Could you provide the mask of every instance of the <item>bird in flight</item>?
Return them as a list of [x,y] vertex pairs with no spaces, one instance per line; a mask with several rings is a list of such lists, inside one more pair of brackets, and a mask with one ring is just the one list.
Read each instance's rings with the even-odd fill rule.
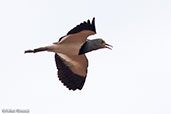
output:
[[64,36],[60,38],[58,42],[56,42],[51,45],[38,48],[31,50],[26,50],[25,53],[35,53],[44,51],[53,52],[55,53],[55,58],[56,66],[58,70],[58,77],[61,82],[70,90],[74,90],[78,89],[80,90],[82,89],[85,82],[87,76],[88,60],[85,55],[85,53],[95,50],[105,48],[112,49],[112,46],[108,44],[103,40],[100,38],[91,40],[87,39],[90,35],[92,35],[96,34],[95,22],[95,18],[94,17],[91,23],[90,20],[84,22],[78,25],[72,29]]

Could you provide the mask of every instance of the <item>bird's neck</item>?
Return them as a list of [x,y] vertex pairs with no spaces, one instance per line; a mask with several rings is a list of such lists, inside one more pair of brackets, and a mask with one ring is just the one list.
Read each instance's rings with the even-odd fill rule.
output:
[[92,51],[95,50],[100,49],[95,46],[96,45],[94,41],[92,40],[87,40],[82,46],[79,52],[79,55],[87,53]]

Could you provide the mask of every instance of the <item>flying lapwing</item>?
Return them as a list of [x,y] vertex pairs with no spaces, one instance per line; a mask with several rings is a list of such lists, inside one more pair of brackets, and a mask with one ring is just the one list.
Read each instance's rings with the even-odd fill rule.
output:
[[101,38],[90,40],[87,39],[88,36],[96,34],[95,22],[95,18],[94,17],[91,23],[89,19],[87,22],[85,21],[72,29],[64,36],[60,38],[58,42],[53,43],[52,45],[38,48],[31,50],[26,50],[25,53],[35,53],[43,51],[54,52],[55,54],[55,58],[56,66],[58,70],[58,77],[61,82],[70,90],[74,90],[78,89],[80,90],[82,89],[85,82],[85,80],[87,76],[88,60],[85,55],[85,53],[95,50],[105,48],[111,49],[113,47],[112,46],[108,44],[103,40]]

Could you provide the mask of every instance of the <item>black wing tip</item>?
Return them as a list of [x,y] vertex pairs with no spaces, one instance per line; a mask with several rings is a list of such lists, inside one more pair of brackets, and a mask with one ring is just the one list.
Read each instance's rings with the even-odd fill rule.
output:
[[95,22],[95,17],[93,17],[92,22],[93,28],[93,30],[96,34]]
[[92,22],[95,22],[95,17],[93,17]]
[[88,20],[81,23],[72,29],[67,33],[67,35],[77,33],[84,30],[90,30],[96,33],[95,22],[95,18],[94,16],[91,23],[89,19]]
[[[66,88],[70,89],[68,90],[73,90],[74,91],[78,89],[78,90],[82,90],[82,88],[83,88],[86,77],[80,77],[82,78],[80,82],[81,82],[79,85],[79,86],[71,82],[70,82],[66,79],[62,79],[59,77],[58,77],[61,82],[62,82],[65,87],[66,85]],[[77,80],[78,82],[78,79]],[[79,78],[79,80],[80,80],[80,79]]]
[[79,90],[81,90],[83,88],[86,78],[86,76],[80,76],[76,74],[72,73],[72,72],[69,68],[69,67],[65,65],[61,57],[57,54],[55,54],[55,58],[56,64],[58,71],[58,77],[59,79],[63,84],[65,86],[70,90],[73,90],[74,91],[78,89]]

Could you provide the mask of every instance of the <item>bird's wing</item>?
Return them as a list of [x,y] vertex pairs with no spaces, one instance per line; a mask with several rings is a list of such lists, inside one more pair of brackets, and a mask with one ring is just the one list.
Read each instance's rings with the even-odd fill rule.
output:
[[81,90],[84,84],[86,77],[87,73],[88,61],[85,55],[73,56],[69,56],[62,54],[58,54],[60,53],[56,54],[55,53],[55,58],[56,64],[58,71],[58,75],[59,79],[67,88],[71,90],[75,90],[77,89]]
[[88,36],[96,34],[95,23],[95,19],[94,17],[91,23],[89,19],[87,22],[85,21],[82,23],[78,25],[69,31],[66,36],[65,36],[61,38],[60,38],[59,42],[60,44],[65,43],[70,43],[70,42],[83,44],[87,39]]
[[81,31],[85,30],[89,30],[94,32],[95,33],[96,33],[95,24],[95,18],[94,17],[91,24],[90,20],[89,19],[86,23],[85,21],[79,25],[78,25],[69,31],[67,34],[68,35],[81,32]]

